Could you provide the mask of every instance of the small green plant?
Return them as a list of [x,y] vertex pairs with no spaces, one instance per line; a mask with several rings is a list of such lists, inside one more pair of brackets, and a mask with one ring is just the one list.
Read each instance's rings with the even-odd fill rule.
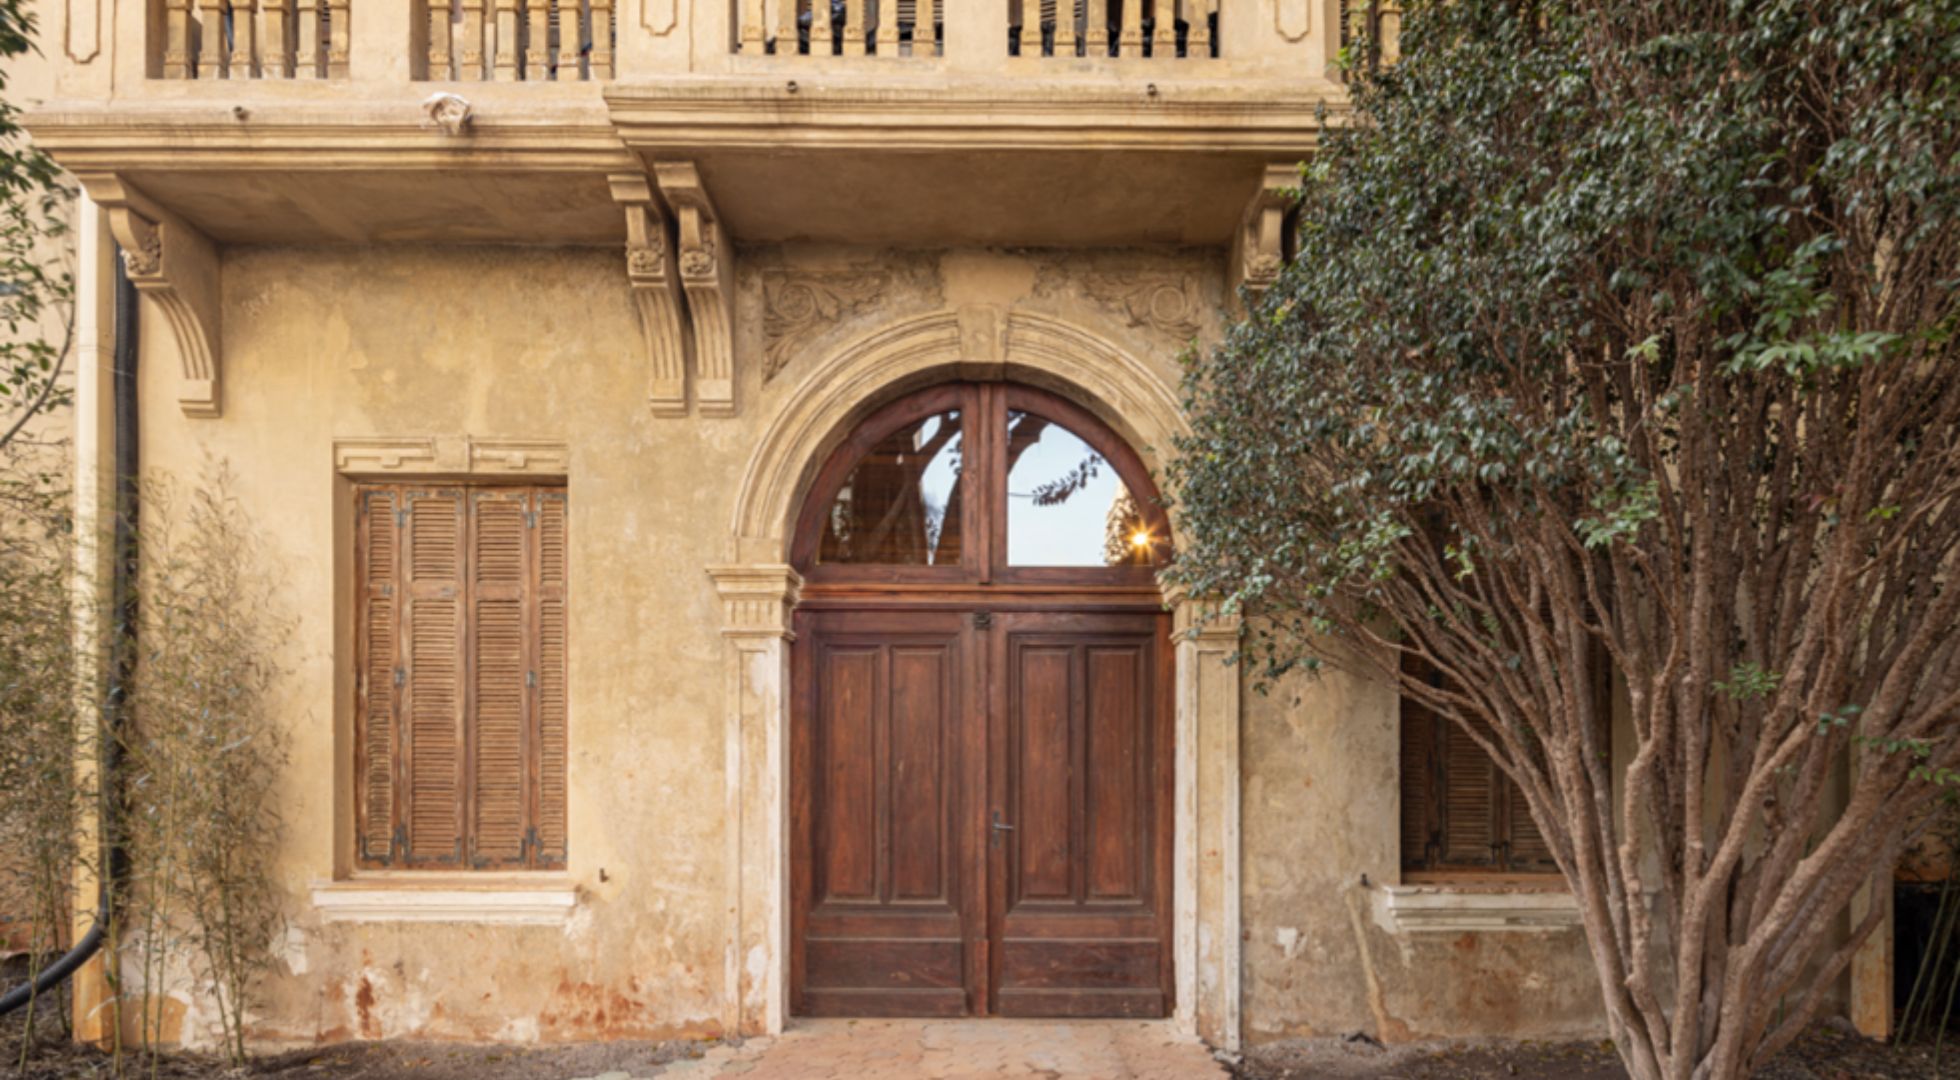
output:
[[163,1036],[164,1000],[178,989],[210,994],[216,1004],[226,1051],[238,1063],[246,1058],[245,1019],[284,919],[271,867],[283,823],[272,790],[287,760],[286,740],[276,700],[281,650],[291,631],[263,545],[234,492],[230,470],[214,464],[189,492],[164,477],[143,484],[141,599],[133,722],[124,729],[135,915],[131,940],[141,972],[144,1040],[152,1046]]
[[[0,447],[0,914],[15,920],[12,926],[0,925],[0,932],[26,951],[31,983],[44,959],[60,951],[71,905],[70,877],[81,853],[76,831],[85,795],[74,766],[84,719],[74,697],[75,654],[69,604],[71,528],[66,480],[49,448]],[[36,1038],[38,1001],[30,1001],[20,1049],[23,1062]],[[53,1007],[62,1009],[62,995],[56,994]]]

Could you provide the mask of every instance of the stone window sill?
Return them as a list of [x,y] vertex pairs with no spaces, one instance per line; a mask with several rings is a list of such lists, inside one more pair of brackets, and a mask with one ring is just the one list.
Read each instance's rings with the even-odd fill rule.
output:
[[392,873],[356,876],[345,880],[315,882],[310,889],[313,906],[326,922],[376,923],[401,922],[560,926],[568,922],[577,904],[577,887],[564,875],[433,875]]
[[1559,880],[1544,882],[1429,882],[1381,887],[1374,892],[1375,920],[1392,933],[1410,934],[1523,931],[1548,932],[1581,927],[1582,919],[1575,899]]

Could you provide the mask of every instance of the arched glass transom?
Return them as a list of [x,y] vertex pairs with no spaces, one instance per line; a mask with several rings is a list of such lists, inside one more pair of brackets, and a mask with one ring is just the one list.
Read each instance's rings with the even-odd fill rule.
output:
[[962,383],[936,386],[880,409],[858,425],[821,470],[800,520],[795,554],[797,565],[812,581],[905,581],[1147,583],[1169,554],[1168,535],[1154,485],[1135,452],[1087,410],[1048,392],[1011,384]]

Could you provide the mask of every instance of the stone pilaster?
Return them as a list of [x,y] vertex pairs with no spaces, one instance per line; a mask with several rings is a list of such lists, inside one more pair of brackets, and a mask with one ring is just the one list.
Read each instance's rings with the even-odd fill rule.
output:
[[728,933],[724,963],[725,995],[723,1020],[728,1032],[746,1035],[773,1034],[783,1029],[787,1008],[783,961],[789,944],[785,884],[789,879],[787,802],[790,615],[801,588],[801,577],[788,565],[721,565],[709,568],[723,607]]
[[1226,662],[1239,647],[1240,623],[1236,616],[1221,615],[1201,601],[1173,595],[1176,664],[1176,813],[1174,901],[1178,1020],[1183,1027],[1229,1053],[1240,1049],[1240,747],[1239,670]]

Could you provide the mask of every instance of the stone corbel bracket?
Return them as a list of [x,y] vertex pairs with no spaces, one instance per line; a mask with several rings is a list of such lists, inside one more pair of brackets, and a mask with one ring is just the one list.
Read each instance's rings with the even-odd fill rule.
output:
[[614,199],[624,210],[627,230],[626,253],[628,277],[639,314],[651,375],[649,398],[654,415],[675,416],[686,414],[686,364],[683,301],[668,221],[646,175],[620,174],[607,177]]
[[731,416],[735,413],[732,318],[733,290],[733,252],[719,218],[693,162],[661,162],[654,166],[659,189],[676,217],[680,281],[687,300],[696,358],[696,400],[702,416]]
[[1230,267],[1232,294],[1237,297],[1240,286],[1248,292],[1248,301],[1255,304],[1277,280],[1289,253],[1294,202],[1290,193],[1300,184],[1297,165],[1268,165],[1259,189],[1248,203],[1235,236]]
[[105,210],[110,228],[122,250],[126,273],[141,295],[149,299],[164,317],[178,351],[182,372],[178,396],[184,414],[193,417],[218,417],[221,413],[221,319],[220,264],[216,246],[208,236],[156,203],[115,174],[83,174],[77,178],[93,200]]

